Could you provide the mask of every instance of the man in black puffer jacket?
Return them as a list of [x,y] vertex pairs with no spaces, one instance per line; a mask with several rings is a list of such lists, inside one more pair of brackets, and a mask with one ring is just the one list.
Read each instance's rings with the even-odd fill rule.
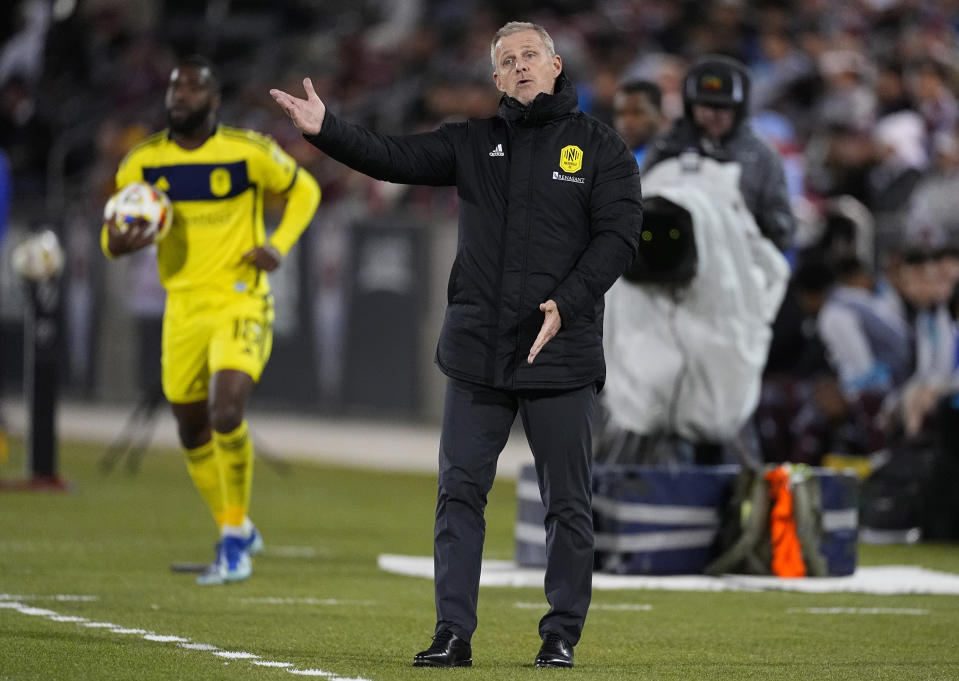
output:
[[708,156],[720,162],[735,162],[741,166],[740,187],[743,197],[761,232],[782,250],[790,249],[796,226],[789,199],[782,160],[777,152],[759,138],[747,123],[750,83],[749,73],[743,64],[726,56],[709,55],[694,63],[683,79],[684,117],[678,120],[667,134],[653,143],[644,160],[642,170],[643,174],[663,160],[692,152],[691,161],[698,155]]
[[335,159],[374,178],[400,183],[457,186],[459,199],[459,242],[448,286],[448,305],[435,359],[449,378],[439,456],[439,487],[434,540],[437,623],[432,646],[414,657],[414,666],[470,666],[485,525],[483,515],[497,461],[518,411],[522,416],[546,506],[547,567],[545,583],[550,609],[538,625],[543,644],[534,662],[537,667],[571,667],[590,600],[593,544],[591,508],[591,421],[597,392],[606,377],[602,340],[603,294],[635,258],[642,218],[640,182],[634,158],[614,131],[576,109],[577,97],[547,32],[535,23],[511,22],[496,32],[491,45],[495,84],[504,93],[497,117],[444,125],[434,132],[407,136],[383,136],[333,117],[305,78],[306,100],[272,89],[271,93],[310,142]]

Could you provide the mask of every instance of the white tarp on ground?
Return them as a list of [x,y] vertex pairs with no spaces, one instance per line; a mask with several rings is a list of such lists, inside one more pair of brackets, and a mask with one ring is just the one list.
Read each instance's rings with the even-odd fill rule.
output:
[[[635,590],[639,589],[689,591],[751,591],[776,590],[812,593],[844,592],[878,594],[932,594],[959,595],[959,574],[941,572],[914,566],[859,567],[852,576],[791,579],[741,575],[726,575],[719,577],[691,575],[662,576],[593,574],[593,588],[603,590]],[[519,568],[513,561],[483,560],[481,586],[542,588],[544,573],[543,569]],[[383,570],[397,574],[433,579],[433,557],[427,557],[384,554],[378,557],[378,565]]]

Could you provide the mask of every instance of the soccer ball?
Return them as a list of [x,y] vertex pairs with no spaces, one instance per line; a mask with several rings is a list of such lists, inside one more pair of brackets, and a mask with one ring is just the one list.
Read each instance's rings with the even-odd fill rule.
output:
[[55,233],[49,229],[23,240],[12,252],[12,267],[18,275],[30,281],[39,282],[54,278],[59,275],[63,268],[65,259],[63,250]]
[[163,191],[146,182],[134,182],[122,188],[107,202],[104,212],[104,221],[109,222],[115,219],[119,230],[124,233],[134,222],[142,219],[148,223],[144,233],[153,236],[153,243],[157,242],[166,236],[173,222],[173,209],[171,201]]

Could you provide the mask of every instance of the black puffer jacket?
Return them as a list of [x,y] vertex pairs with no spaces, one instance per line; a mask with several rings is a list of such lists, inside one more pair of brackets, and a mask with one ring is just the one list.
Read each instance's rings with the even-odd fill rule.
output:
[[[504,95],[497,117],[444,125],[434,132],[407,136],[382,136],[327,114],[319,135],[306,138],[333,158],[372,177],[397,183],[457,186],[459,199],[459,240],[448,288],[448,305],[436,357],[446,375],[497,388],[571,388],[605,380],[605,365],[602,347],[603,295],[635,257],[642,217],[640,182],[635,160],[620,138],[607,126],[576,110],[576,90],[561,73],[553,95],[540,94],[528,107]],[[530,366],[525,360],[545,318],[538,306],[549,299],[556,300],[563,325]]]

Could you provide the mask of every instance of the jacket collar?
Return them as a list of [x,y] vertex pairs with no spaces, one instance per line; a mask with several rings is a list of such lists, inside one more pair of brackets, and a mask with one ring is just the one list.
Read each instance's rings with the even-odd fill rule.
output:
[[499,116],[507,121],[524,125],[537,125],[566,116],[576,110],[578,99],[576,89],[563,71],[556,78],[554,91],[552,95],[541,93],[528,105],[524,105],[514,98],[504,94],[500,101],[498,112]]

